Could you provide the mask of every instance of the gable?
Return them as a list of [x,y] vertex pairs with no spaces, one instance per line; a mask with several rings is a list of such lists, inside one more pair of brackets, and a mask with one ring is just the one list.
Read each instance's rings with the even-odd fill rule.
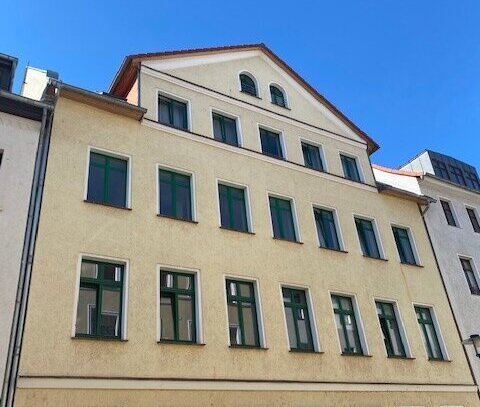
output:
[[[139,64],[157,71],[164,72],[182,79],[258,106],[299,120],[366,144],[370,154],[378,149],[378,145],[328,101],[307,83],[292,69],[265,46],[261,45],[240,46],[134,55],[126,58],[115,78],[109,92],[118,97],[125,97],[135,81]],[[255,98],[239,92],[238,74],[245,70],[252,74],[259,84],[261,98]],[[269,85],[272,81],[286,90],[289,103],[289,110],[273,105],[270,101]]]

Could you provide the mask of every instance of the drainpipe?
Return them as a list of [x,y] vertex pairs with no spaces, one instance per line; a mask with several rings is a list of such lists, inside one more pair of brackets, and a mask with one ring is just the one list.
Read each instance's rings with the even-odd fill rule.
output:
[[21,349],[26,316],[35,246],[38,228],[44,184],[53,118],[54,102],[51,106],[43,108],[42,121],[32,183],[32,187],[23,247],[14,313],[10,338],[5,375],[2,391],[2,397],[0,401],[0,407],[12,407],[13,405],[17,381]]
[[[418,206],[422,219],[436,264],[448,302],[460,340],[462,340],[462,335],[459,326],[458,322],[455,315],[448,291],[447,290],[445,281],[441,272],[439,263],[428,228],[425,218],[425,214],[426,214],[430,207],[431,203],[427,203],[425,208],[422,209],[420,203]],[[468,354],[464,346],[462,345],[463,352],[466,358],[473,381],[477,389],[477,395],[480,400],[480,390],[476,379],[474,373]]]

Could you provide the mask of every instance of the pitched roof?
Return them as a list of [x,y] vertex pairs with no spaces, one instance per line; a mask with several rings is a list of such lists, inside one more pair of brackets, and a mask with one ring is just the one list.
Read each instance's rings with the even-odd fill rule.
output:
[[147,53],[128,55],[123,61],[110,86],[109,93],[117,97],[126,97],[135,81],[139,62],[148,59],[156,59],[181,55],[198,54],[196,55],[235,51],[256,50],[261,51],[269,57],[289,74],[308,92],[317,100],[325,106],[339,119],[367,143],[369,153],[372,153],[379,149],[379,145],[367,134],[357,126],[349,119],[335,106],[309,84],[292,68],[272,51],[263,43],[257,44],[250,44],[192,49]]
[[376,164],[372,164],[372,168],[389,173],[397,175],[407,176],[414,177],[422,177],[424,174],[424,172],[419,172],[404,170],[399,170],[381,166]]

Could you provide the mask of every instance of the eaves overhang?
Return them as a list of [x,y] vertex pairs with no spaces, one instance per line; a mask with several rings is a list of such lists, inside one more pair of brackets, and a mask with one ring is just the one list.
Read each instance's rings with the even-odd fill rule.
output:
[[37,121],[41,121],[44,109],[53,109],[53,105],[44,102],[38,101],[18,95],[8,92],[0,90],[0,111],[9,114]]
[[379,182],[377,182],[377,188],[379,192],[388,195],[393,196],[404,199],[410,200],[415,202],[418,204],[425,205],[436,202],[436,199],[426,195],[420,195],[398,188],[394,187],[390,185]]

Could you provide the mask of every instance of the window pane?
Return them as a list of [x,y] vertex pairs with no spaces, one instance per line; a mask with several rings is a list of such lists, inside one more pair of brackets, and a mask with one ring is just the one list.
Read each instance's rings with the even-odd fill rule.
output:
[[192,219],[191,212],[190,187],[177,187],[177,191],[176,214],[178,218],[185,219]]
[[242,91],[252,95],[256,97],[257,93],[255,83],[249,76],[245,74],[241,74],[240,77],[241,85],[241,89]]
[[236,121],[232,119],[228,118],[225,118],[225,125],[224,123],[225,131],[225,142],[229,144],[236,145],[238,145],[237,134]]
[[178,289],[191,290],[193,287],[193,283],[192,285],[193,280],[192,276],[181,275],[177,275],[177,287]]
[[398,356],[404,356],[405,354],[403,345],[398,325],[396,320],[387,320],[386,324],[388,328],[389,336],[391,344],[393,355]]
[[345,315],[344,318],[345,326],[349,344],[350,347],[348,351],[352,353],[360,353],[361,351],[360,345],[358,339],[358,334],[355,320],[353,315]]
[[429,325],[425,325],[427,335],[429,343],[430,343],[432,353],[432,357],[437,359],[441,359],[443,358],[441,350],[438,341],[434,326],[431,324],[427,324]]
[[173,288],[174,286],[174,275],[170,273],[165,272],[161,272],[160,280],[161,282],[161,287],[168,288]]
[[160,302],[160,308],[161,330],[161,339],[170,340],[175,340],[174,316],[174,312],[173,299],[170,295],[161,295]]
[[229,204],[228,199],[226,194],[220,193],[220,207],[221,223],[222,227],[226,227],[229,228],[234,226],[231,226],[231,222],[229,208]]
[[160,181],[160,214],[169,216],[173,216],[173,205],[172,184]]
[[294,349],[298,348],[298,345],[296,337],[295,327],[295,323],[293,313],[293,309],[289,307],[285,307],[286,320],[287,326],[288,335],[290,346],[290,348]]
[[344,155],[340,155],[344,173],[345,178],[356,181],[360,181],[360,177],[358,168],[357,163],[355,158],[346,156]]
[[309,321],[308,314],[307,310],[302,308],[303,309],[297,309],[297,324],[299,341],[302,348],[312,348],[311,338],[311,334],[309,325]]
[[353,311],[352,302],[350,298],[346,297],[340,297],[339,299],[341,306],[342,310],[347,311]]
[[121,281],[122,275],[122,268],[123,267],[114,265],[108,264],[104,264],[103,267],[103,279],[112,281],[117,282]]
[[454,217],[453,214],[450,203],[445,201],[440,201],[446,218],[448,224],[452,226],[456,226],[456,222]]
[[95,288],[81,286],[80,288],[78,302],[76,322],[76,334],[85,334],[92,335],[96,334],[96,304],[97,292]]
[[179,340],[188,341],[194,341],[195,339],[194,314],[193,316],[193,298],[189,295],[184,295],[178,294],[178,320]]
[[229,330],[230,336],[230,341],[231,345],[242,345],[241,338],[240,321],[239,323],[237,303],[235,300],[234,302],[228,305]]
[[280,135],[277,133],[271,132],[260,128],[261,143],[262,147],[262,151],[264,154],[280,158],[283,158],[283,155],[280,140]]
[[215,139],[220,141],[224,141],[223,132],[222,134],[221,117],[218,115],[214,114],[213,117],[213,125],[214,137]]
[[[105,171],[105,168],[96,166],[91,164],[89,170],[88,188],[87,197],[88,200],[98,202],[103,202],[104,200]],[[92,154],[91,159],[93,158],[94,154]]]
[[109,336],[111,337],[120,335],[120,321],[119,319],[121,303],[121,293],[119,289],[107,288],[109,289],[103,289],[102,294],[102,299],[101,316],[99,334],[103,336]]
[[178,128],[187,129],[187,109],[186,104],[180,102],[174,101],[173,102],[173,126],[174,126]]
[[315,209],[315,216],[317,228],[317,231],[320,243],[320,246],[339,250],[340,248],[334,217],[333,212],[327,210],[323,210]]
[[257,340],[258,336],[257,329],[257,324],[255,306],[254,304],[242,303],[242,308],[243,324],[245,341],[245,345],[252,346],[258,345]]
[[81,277],[88,278],[92,278],[94,279],[98,278],[98,264],[82,261],[81,268]]
[[119,164],[112,161],[109,163],[111,164],[110,169],[108,176],[108,187],[107,185],[108,202],[115,205],[124,206],[126,205],[126,189],[127,177],[126,162],[124,162],[124,166],[123,170],[117,170],[112,167]]
[[159,122],[166,124],[173,125],[170,118],[170,104],[166,99],[160,98],[159,99]]
[[240,289],[240,296],[244,297],[253,298],[254,298],[254,291],[253,284],[249,283],[238,283],[238,285]]
[[345,334],[343,328],[341,315],[339,314],[335,314],[335,320],[337,329],[337,333],[340,341],[340,344],[342,352],[349,352],[349,348],[347,345]]

